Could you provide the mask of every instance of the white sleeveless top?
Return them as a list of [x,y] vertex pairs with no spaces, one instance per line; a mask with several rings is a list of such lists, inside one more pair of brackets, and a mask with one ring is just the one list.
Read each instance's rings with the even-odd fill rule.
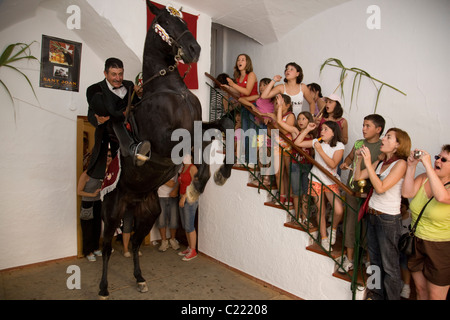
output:
[[291,97],[292,105],[293,112],[295,116],[295,119],[297,119],[299,113],[302,112],[303,101],[304,97],[303,95],[301,83],[300,86],[300,92],[296,95],[292,96],[287,93],[285,84],[283,84],[284,88],[284,94],[285,94]]
[[[379,194],[374,190],[372,195],[369,201],[369,207],[386,214],[395,215],[400,214],[401,198],[401,191],[404,178],[401,178],[395,185],[385,192],[381,194]],[[384,180],[388,175],[393,167],[398,161],[398,160],[390,165],[381,175],[379,175],[382,166],[379,166],[376,171],[376,174],[380,176],[380,180]]]

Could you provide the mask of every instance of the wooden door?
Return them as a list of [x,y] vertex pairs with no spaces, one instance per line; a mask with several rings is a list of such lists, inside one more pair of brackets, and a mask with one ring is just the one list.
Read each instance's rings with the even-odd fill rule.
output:
[[[95,138],[95,127],[90,124],[86,116],[77,116],[77,158],[76,162],[77,168],[77,183],[83,171],[83,160],[85,156],[86,152],[90,152],[94,146]],[[82,248],[82,239],[81,226],[79,216],[80,211],[81,207],[81,196],[75,195],[77,198],[77,208],[76,212],[77,216],[77,257],[83,257]]]

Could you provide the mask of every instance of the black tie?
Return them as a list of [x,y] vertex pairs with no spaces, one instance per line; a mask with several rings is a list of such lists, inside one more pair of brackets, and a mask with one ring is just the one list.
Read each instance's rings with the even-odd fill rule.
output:
[[113,87],[113,90],[119,89],[123,87],[123,85],[122,85],[118,87]]

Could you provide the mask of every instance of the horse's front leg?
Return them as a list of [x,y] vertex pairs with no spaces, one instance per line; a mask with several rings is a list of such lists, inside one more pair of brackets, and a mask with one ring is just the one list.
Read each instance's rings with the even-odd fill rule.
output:
[[234,163],[230,164],[224,163],[226,164],[221,165],[221,167],[215,172],[214,176],[214,180],[217,185],[221,186],[225,184],[227,180],[231,175],[231,173]]
[[206,184],[210,177],[210,165],[203,161],[203,163],[198,167],[198,171],[197,173],[194,177],[192,182],[188,187],[186,191],[187,198],[187,202],[192,203],[198,200],[199,197],[203,192],[205,188]]

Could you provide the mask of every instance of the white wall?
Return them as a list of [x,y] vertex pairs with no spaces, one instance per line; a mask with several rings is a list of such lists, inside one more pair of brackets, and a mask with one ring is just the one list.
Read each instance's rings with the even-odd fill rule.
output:
[[[49,89],[39,87],[39,63],[35,62],[16,64],[30,78],[38,98],[37,102],[25,79],[10,70],[1,67],[0,77],[8,86],[14,97],[16,116],[14,119],[13,106],[4,90],[0,89],[1,109],[0,124],[1,136],[0,173],[1,177],[0,192],[0,269],[64,257],[76,255],[76,127],[76,116],[85,104],[84,92],[87,84],[98,79],[98,73],[90,73],[89,70],[96,70],[101,63],[88,47],[83,47],[80,93]],[[20,22],[1,32],[0,47],[5,48],[9,43],[39,41],[31,46],[33,55],[40,59],[40,46],[42,34],[68,39],[81,42],[75,34],[67,30],[66,26],[57,19],[55,12],[38,7],[35,18]]]
[[[263,205],[268,199],[268,192],[263,189],[259,193],[257,189],[246,186],[250,174],[245,171],[233,170],[232,174],[224,186],[216,186],[213,179],[209,180],[204,193],[200,196],[199,210],[198,247],[201,252],[223,263],[303,299],[333,300],[340,299],[349,301],[352,297],[350,283],[332,276],[335,264],[333,260],[326,256],[307,251],[306,247],[310,245],[310,237],[306,232],[284,227],[284,223],[288,220],[286,211]],[[363,291],[357,293],[356,299],[362,299]],[[220,165],[211,165],[212,174]]]
[[[0,128],[2,135],[0,161],[0,269],[76,255],[76,172],[75,167],[76,117],[87,113],[85,91],[88,85],[101,80],[104,59],[113,54],[98,44],[89,42],[85,30],[75,31],[67,30],[65,22],[65,6],[38,7],[35,16],[0,31],[0,48],[5,48],[9,43],[40,41],[43,34],[83,42],[81,66],[80,93],[75,93],[39,88],[39,64],[31,62],[19,66],[28,75],[36,91],[39,103],[35,100],[25,80],[7,70],[0,69],[0,78],[6,82],[15,97],[16,121],[8,97],[4,91],[0,89]],[[278,43],[266,46],[250,43],[231,33],[224,36],[227,42],[225,52],[230,68],[223,71],[231,73],[237,54],[247,52],[252,57],[258,78],[282,73],[286,62],[296,61],[304,68],[306,83],[315,81],[322,85],[324,93],[331,92],[339,82],[337,71],[327,67],[319,77],[319,65],[329,57],[340,58],[345,65],[359,67],[406,92],[407,98],[385,87],[377,110],[388,120],[387,128],[394,125],[409,131],[415,146],[423,146],[432,153],[437,152],[442,144],[449,142],[446,125],[450,114],[446,104],[450,87],[446,76],[450,74],[449,65],[445,59],[450,46],[446,32],[450,29],[446,17],[449,11],[448,1],[376,1],[381,9],[381,30],[368,30],[365,26],[368,15],[364,12],[373,1],[357,0],[328,10],[310,19],[294,30]],[[131,53],[129,57],[132,61],[139,60],[142,54],[140,45],[144,40],[143,22],[128,14],[129,10],[145,10],[144,0],[116,1],[114,9],[104,0],[90,1],[106,20],[101,23],[115,25],[122,40],[114,38],[122,51]],[[209,88],[204,84],[203,72],[210,70],[210,46],[211,18],[199,11],[183,6],[188,13],[200,14],[198,22],[198,40],[203,49],[198,69],[200,90],[195,90],[203,105],[203,119],[208,117]],[[363,83],[358,105],[349,110],[347,100],[345,107],[350,126],[350,142],[362,136],[360,131],[363,116],[372,112],[375,94],[368,83]],[[137,63],[127,64],[127,57],[122,58],[126,64],[126,76],[132,78],[139,69]],[[123,21],[109,21],[113,10],[124,12]],[[213,198],[202,196],[201,204],[206,208],[218,208],[207,203]],[[32,45],[32,53],[40,59],[40,43]],[[217,221],[211,220],[205,228],[212,228]],[[43,1],[51,4],[71,2]],[[215,211],[213,216],[221,215],[221,211]],[[218,247],[209,249],[217,252]],[[246,232],[255,231],[249,227]],[[265,270],[255,270],[259,274]]]
[[[146,6],[144,0],[115,1],[113,7],[110,0],[82,1],[78,2],[81,9],[81,30],[70,30],[65,26],[68,15],[65,8],[74,2],[66,0],[48,0],[39,2],[35,14],[24,17],[18,12],[16,23],[0,31],[0,46],[2,50],[10,43],[39,41],[31,47],[33,55],[40,59],[42,34],[82,43],[80,86],[79,92],[69,92],[39,87],[39,63],[35,62],[14,64],[27,74],[36,91],[37,102],[25,79],[5,68],[0,68],[0,79],[6,83],[14,97],[16,116],[15,120],[12,105],[5,91],[0,88],[0,128],[1,132],[0,149],[0,252],[0,270],[13,267],[77,255],[76,228],[76,116],[88,114],[85,93],[88,86],[103,79],[104,60],[112,55],[123,59],[125,66],[125,77],[132,80],[141,69],[142,52],[146,31]],[[183,5],[185,11],[194,14],[199,14],[197,39],[202,47],[202,55],[198,64],[199,81],[200,89],[195,91],[204,106],[209,105],[209,89],[206,85],[203,74],[210,67],[210,38],[211,18]],[[203,109],[204,120],[208,118],[208,108]],[[108,42],[98,38],[104,34],[108,36]]]
[[[373,76],[407,93],[406,97],[387,87],[383,88],[377,110],[386,120],[386,129],[395,126],[406,130],[411,137],[413,147],[424,148],[432,154],[439,152],[442,145],[449,143],[448,124],[450,117],[450,110],[447,106],[450,86],[448,75],[450,71],[447,54],[450,50],[450,43],[448,39],[450,2],[445,0],[421,1],[398,0],[392,1],[355,0],[330,9],[311,18],[287,34],[279,43],[263,46],[249,40],[233,30],[228,30],[225,38],[227,42],[224,55],[227,63],[223,71],[232,74],[235,60],[239,53],[248,53],[252,59],[253,65],[258,79],[279,74],[283,75],[285,63],[294,61],[302,66],[304,73],[304,83],[316,82],[320,84],[324,95],[332,93],[339,84],[339,69],[328,67],[319,75],[320,65],[327,59],[332,57],[340,59],[346,67],[357,67],[365,70]],[[353,73],[348,74],[344,88],[345,92],[345,116],[349,122],[349,145],[347,145],[346,154],[350,151],[353,142],[362,137],[361,129],[364,116],[373,112],[376,98],[376,92],[371,82],[363,79],[357,105],[354,101],[350,110],[351,85],[353,80]],[[365,12],[372,3],[378,5],[381,10],[381,30],[369,30],[365,24],[370,15]]]
[[[237,54],[245,53],[250,55],[258,79],[283,73],[285,64],[294,60],[302,66],[305,76],[304,83],[317,82],[322,86],[324,95],[331,93],[339,83],[339,70],[327,66],[319,76],[320,65],[327,59],[331,57],[340,59],[346,67],[358,67],[407,93],[406,97],[388,88],[383,88],[377,112],[386,118],[386,128],[396,126],[407,131],[411,137],[413,147],[424,148],[432,154],[438,153],[442,145],[449,143],[448,125],[450,114],[448,106],[450,64],[447,60],[450,44],[448,40],[450,2],[445,0],[437,1],[375,1],[355,0],[330,9],[308,20],[285,36],[279,43],[262,46],[233,30],[225,30],[224,35],[224,68],[215,72],[225,72],[231,75]],[[286,218],[261,205],[262,197],[243,185],[241,180],[246,178],[244,173],[233,171],[232,176],[224,187],[217,187],[210,180],[200,200],[199,227],[199,250],[233,267],[305,299],[349,299],[349,283],[343,291],[338,279],[326,280],[330,261],[317,261],[318,257],[302,250],[305,240],[300,232],[284,230],[282,225]],[[363,80],[358,102],[350,108],[350,87],[353,79],[350,73],[345,86],[345,116],[349,122],[349,144],[346,149],[347,154],[355,140],[362,137],[361,129],[364,116],[373,112],[376,93],[369,81]],[[381,30],[370,30],[366,28],[367,6],[377,3],[381,9]],[[311,275],[317,270],[322,270],[317,274]]]

